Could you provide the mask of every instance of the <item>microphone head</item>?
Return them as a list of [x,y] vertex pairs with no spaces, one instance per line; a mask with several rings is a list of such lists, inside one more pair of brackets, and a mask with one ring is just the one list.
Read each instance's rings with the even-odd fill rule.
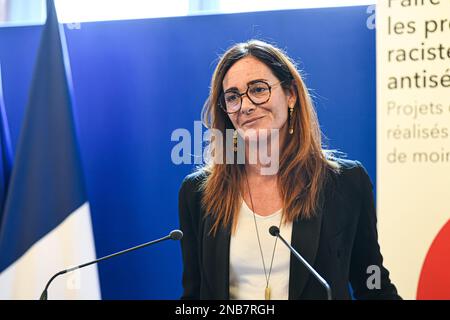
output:
[[279,235],[280,231],[278,227],[276,226],[272,226],[269,228],[269,232],[272,236],[277,237]]
[[183,232],[180,230],[174,230],[170,232],[169,237],[173,240],[178,240],[182,239],[183,236]]

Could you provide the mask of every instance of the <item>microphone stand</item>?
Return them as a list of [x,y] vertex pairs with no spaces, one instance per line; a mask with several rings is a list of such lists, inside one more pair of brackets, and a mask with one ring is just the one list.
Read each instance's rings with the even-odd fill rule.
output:
[[140,245],[120,251],[121,252],[114,253],[100,258],[80,265],[64,270],[58,272],[50,278],[45,287],[40,297],[40,300],[47,300],[48,296],[48,289],[51,283],[54,279],[60,275],[88,266],[92,264],[100,262],[114,257],[120,255],[160,242],[170,239],[175,240],[180,240],[184,234],[179,230],[173,230],[170,234],[162,238],[156,240],[150,241]]
[[296,250],[280,235],[280,231],[278,227],[274,226],[273,226],[269,228],[269,230],[270,234],[279,238],[290,250],[294,255],[314,276],[321,284],[326,290],[327,294],[327,300],[332,300],[332,296],[331,289],[329,285],[326,280],[322,278],[316,270],[299,254],[297,250]]

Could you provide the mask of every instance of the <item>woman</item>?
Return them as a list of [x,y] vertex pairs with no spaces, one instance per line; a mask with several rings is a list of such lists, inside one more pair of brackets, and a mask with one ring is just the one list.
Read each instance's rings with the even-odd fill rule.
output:
[[[210,141],[211,162],[184,179],[179,195],[179,212],[180,226],[184,233],[182,241],[184,299],[327,299],[327,291],[277,238],[270,235],[268,229],[273,225],[278,226],[281,234],[330,285],[333,299],[350,299],[349,282],[357,299],[399,299],[395,286],[390,282],[389,273],[383,266],[377,238],[376,217],[370,179],[360,162],[333,158],[330,152],[322,149],[319,125],[307,90],[294,64],[281,50],[265,42],[253,40],[246,43],[237,44],[227,50],[220,60],[212,77],[210,94],[203,111],[205,125],[223,134]],[[234,161],[238,158],[237,138],[244,142],[244,163],[219,161],[226,156],[216,151],[226,144],[226,130],[235,130],[234,143]],[[269,164],[250,160],[251,156],[258,152],[263,142],[267,142],[272,154],[278,153],[276,173],[262,173]],[[258,133],[269,130],[268,136],[279,138],[263,140]],[[270,149],[277,144],[279,149]]]

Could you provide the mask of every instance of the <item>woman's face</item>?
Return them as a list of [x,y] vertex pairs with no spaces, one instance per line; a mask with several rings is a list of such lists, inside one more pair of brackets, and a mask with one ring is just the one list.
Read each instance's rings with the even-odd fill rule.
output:
[[257,132],[261,129],[280,129],[280,137],[285,135],[287,130],[288,106],[294,106],[296,97],[293,89],[288,91],[282,88],[280,82],[266,65],[253,56],[248,56],[236,62],[226,73],[222,83],[224,92],[231,90],[237,91],[242,94],[247,90],[248,84],[258,80],[262,80],[268,83],[271,87],[271,93],[270,98],[266,103],[259,105],[254,105],[245,94],[242,98],[242,105],[239,111],[228,115],[235,128],[245,134],[247,130],[252,129]]

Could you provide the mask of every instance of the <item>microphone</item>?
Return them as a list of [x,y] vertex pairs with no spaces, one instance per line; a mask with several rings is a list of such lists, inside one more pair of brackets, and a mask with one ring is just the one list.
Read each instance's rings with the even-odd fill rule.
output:
[[119,252],[108,255],[90,262],[85,263],[65,270],[60,271],[51,277],[47,283],[44,290],[40,296],[40,300],[47,300],[48,296],[47,291],[51,283],[54,279],[60,275],[85,267],[89,265],[97,263],[132,251],[170,239],[173,240],[180,240],[183,236],[183,232],[180,230],[172,230],[170,234],[162,238],[148,242],[142,244],[128,249],[123,250]]
[[326,290],[327,292],[327,298],[328,300],[332,300],[332,296],[331,289],[329,285],[317,272],[288,242],[280,235],[280,231],[278,227],[274,226],[269,227],[269,232],[272,236],[277,237],[287,246],[297,259],[301,261],[304,266],[310,271]]

